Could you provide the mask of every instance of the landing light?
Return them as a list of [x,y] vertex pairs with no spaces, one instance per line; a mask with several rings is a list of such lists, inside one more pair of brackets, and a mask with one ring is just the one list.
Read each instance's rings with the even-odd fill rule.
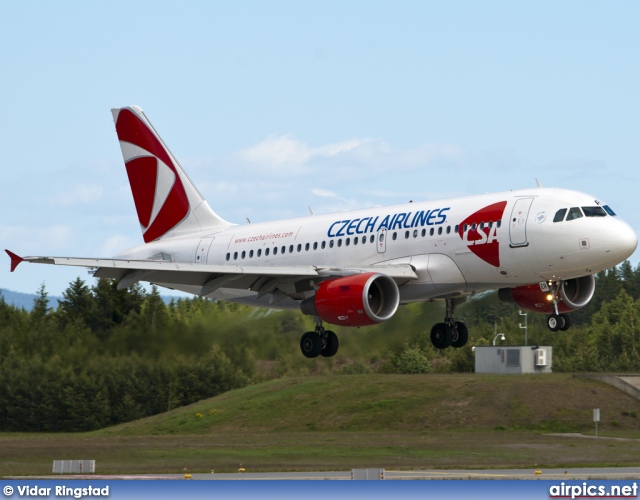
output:
[[546,299],[551,302],[552,300],[553,302],[553,298],[554,298],[552,294],[547,294]]

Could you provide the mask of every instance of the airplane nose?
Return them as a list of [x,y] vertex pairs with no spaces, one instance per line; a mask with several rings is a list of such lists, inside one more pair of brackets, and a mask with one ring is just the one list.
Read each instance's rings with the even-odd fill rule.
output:
[[636,248],[638,243],[637,236],[631,227],[621,220],[612,221],[603,229],[602,234],[603,248],[607,254],[618,259],[622,262],[632,255]]

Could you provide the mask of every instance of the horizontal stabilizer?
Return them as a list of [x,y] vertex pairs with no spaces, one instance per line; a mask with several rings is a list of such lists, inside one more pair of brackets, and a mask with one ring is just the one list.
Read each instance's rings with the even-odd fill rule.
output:
[[5,250],[5,251],[9,256],[11,260],[11,266],[10,270],[12,273],[15,269],[24,259],[16,254],[6,249]]

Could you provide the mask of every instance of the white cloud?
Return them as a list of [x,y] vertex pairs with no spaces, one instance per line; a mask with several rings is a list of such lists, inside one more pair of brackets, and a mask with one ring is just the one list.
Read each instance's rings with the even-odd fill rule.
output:
[[303,143],[287,135],[285,136],[271,136],[254,146],[243,150],[239,154],[240,158],[248,162],[261,164],[267,166],[292,165],[301,166],[305,164],[311,156],[311,150]]
[[289,135],[283,136],[271,136],[256,145],[240,151],[236,156],[243,166],[252,170],[256,167],[262,172],[272,174],[297,175],[314,173],[320,170],[326,163],[355,151],[363,145],[371,141],[371,139],[351,139],[336,143],[332,143],[315,148],[309,146],[305,143],[296,139]]
[[124,235],[113,235],[105,240],[98,250],[98,255],[106,258],[111,257],[129,248],[142,244],[142,238],[135,240],[128,236]]
[[32,253],[50,252],[66,248],[74,239],[73,229],[69,226],[65,225],[51,225],[51,226],[35,228],[24,226],[0,226],[0,240],[4,241],[18,252],[24,251]]
[[290,135],[271,136],[254,146],[242,150],[236,154],[234,160],[241,171],[248,171],[256,175],[276,175],[299,176],[330,175],[332,180],[356,179],[366,174],[374,174],[378,175],[399,170],[409,170],[423,167],[428,168],[438,164],[461,163],[465,155],[459,146],[448,144],[427,144],[404,150],[396,150],[387,142],[381,139],[363,138],[354,138],[313,148]]
[[312,193],[317,196],[324,197],[333,198],[337,198],[338,196],[337,194],[331,191],[326,190],[322,189],[314,188],[313,190],[312,188]]
[[62,206],[67,206],[82,203],[88,203],[98,201],[102,198],[103,190],[102,186],[87,184],[78,184],[70,190],[59,193],[53,200],[54,204]]

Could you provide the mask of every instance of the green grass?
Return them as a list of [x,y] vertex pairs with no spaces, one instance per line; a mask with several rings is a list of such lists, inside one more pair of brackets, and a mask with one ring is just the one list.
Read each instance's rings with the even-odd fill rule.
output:
[[191,471],[233,471],[242,465],[248,470],[342,470],[354,467],[384,467],[390,469],[517,467],[557,467],[611,465],[640,465],[637,440],[618,441],[549,436],[548,433],[574,432],[593,433],[592,408],[601,408],[600,436],[640,438],[640,402],[605,384],[568,375],[505,376],[461,374],[424,375],[364,375],[287,378],[254,385],[157,416],[90,433],[74,434],[0,434],[0,475],[49,474],[52,459],[96,459],[99,473],[180,473],[185,466]]
[[564,374],[520,376],[461,374],[430,374],[425,375],[362,375],[286,378],[254,385],[160,415],[98,431],[92,435],[159,435],[212,434],[243,431],[286,432],[322,431],[331,432],[408,432],[454,430],[493,430],[497,428],[551,432],[588,432],[593,429],[592,408],[601,408],[601,431],[611,428],[640,433],[640,419],[631,416],[640,412],[640,402],[605,384]]

